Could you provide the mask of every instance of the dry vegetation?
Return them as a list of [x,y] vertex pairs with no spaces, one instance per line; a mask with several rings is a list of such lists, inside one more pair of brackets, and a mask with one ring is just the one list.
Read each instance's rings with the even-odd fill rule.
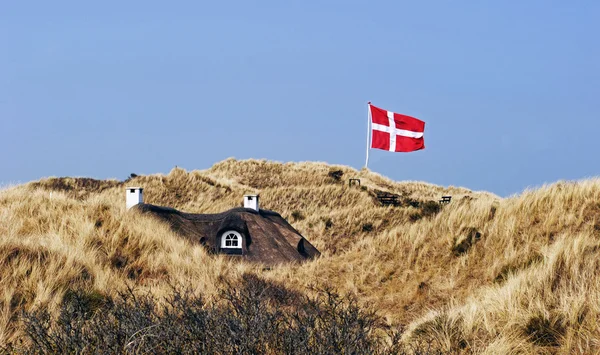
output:
[[[315,295],[314,290],[326,288],[354,297],[365,311],[373,310],[385,321],[378,329],[399,329],[402,344],[424,343],[442,352],[503,354],[508,353],[600,353],[600,181],[561,182],[506,199],[485,193],[414,182],[395,182],[374,173],[320,163],[279,163],[253,160],[239,161],[228,159],[204,171],[173,170],[167,175],[137,176],[126,182],[70,178],[52,178],[0,190],[0,345],[16,341],[23,335],[23,312],[47,311],[55,317],[64,306],[64,296],[76,292],[111,299],[132,288],[140,295],[150,291],[156,299],[168,299],[177,285],[205,298],[207,307],[214,307],[210,298],[223,292],[224,287],[251,275],[309,298]],[[124,186],[144,186],[147,202],[196,213],[219,212],[240,205],[243,193],[260,192],[262,206],[279,212],[324,254],[320,259],[298,266],[282,265],[271,270],[205,253],[201,246],[190,244],[150,217],[125,212]],[[376,190],[400,195],[401,207],[382,206],[376,198]],[[438,208],[435,202],[443,195],[453,195],[452,203]],[[362,187],[348,187],[347,178],[361,178]]]

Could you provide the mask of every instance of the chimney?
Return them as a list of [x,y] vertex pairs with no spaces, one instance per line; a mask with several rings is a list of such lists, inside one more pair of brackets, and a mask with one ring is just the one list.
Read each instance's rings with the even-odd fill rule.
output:
[[143,188],[139,187],[126,187],[126,207],[128,211],[131,207],[132,207],[140,203],[143,203]]
[[258,212],[259,210],[259,195],[257,194],[246,194],[248,195],[244,195],[244,208],[247,208],[252,209]]

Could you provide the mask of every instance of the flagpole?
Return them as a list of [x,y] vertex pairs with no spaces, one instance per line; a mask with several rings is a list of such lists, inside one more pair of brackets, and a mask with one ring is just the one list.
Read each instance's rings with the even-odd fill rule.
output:
[[367,106],[368,110],[367,119],[368,117],[367,128],[367,138],[366,157],[366,161],[365,166],[366,170],[368,168],[369,154],[369,150],[370,146],[369,142],[370,136],[371,112],[370,108],[371,102],[369,101]]

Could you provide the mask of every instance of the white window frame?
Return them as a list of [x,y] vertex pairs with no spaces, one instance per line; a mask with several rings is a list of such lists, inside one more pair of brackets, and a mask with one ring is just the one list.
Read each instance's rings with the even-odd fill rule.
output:
[[[241,234],[235,231],[231,230],[224,232],[221,237],[221,248],[228,249],[241,249],[242,247],[242,238]],[[230,237],[229,241],[230,240],[237,240],[237,246],[228,246],[226,245],[228,240],[227,237]],[[235,237],[235,239],[232,238]]]

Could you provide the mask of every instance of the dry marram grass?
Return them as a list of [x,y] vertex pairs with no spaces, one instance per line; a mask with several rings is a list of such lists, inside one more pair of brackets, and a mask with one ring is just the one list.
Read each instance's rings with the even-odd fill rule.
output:
[[[67,290],[78,289],[109,295],[133,285],[141,292],[151,290],[158,295],[169,292],[171,285],[189,285],[197,292],[209,295],[218,291],[223,280],[232,280],[249,273],[284,284],[295,292],[310,293],[314,286],[328,285],[342,292],[356,295],[361,303],[376,310],[391,325],[403,328],[402,341],[426,340],[444,351],[496,353],[598,353],[600,349],[600,181],[561,182],[503,200],[492,194],[453,187],[445,188],[420,182],[395,182],[372,172],[318,163],[279,163],[266,161],[229,159],[203,171],[172,170],[168,175],[137,176],[126,184],[144,186],[146,202],[196,213],[215,213],[239,206],[243,193],[260,192],[262,206],[279,212],[324,254],[319,259],[300,265],[282,265],[269,270],[221,256],[208,255],[201,246],[189,244],[153,218],[125,211],[123,182],[56,177],[0,190],[0,342],[9,341],[20,333],[15,315],[22,309],[46,308],[56,310]],[[376,199],[376,190],[397,194],[402,202],[400,207],[382,206]],[[440,208],[434,206],[442,195],[453,195],[453,202]],[[361,187],[348,187],[348,177],[361,178]]]

